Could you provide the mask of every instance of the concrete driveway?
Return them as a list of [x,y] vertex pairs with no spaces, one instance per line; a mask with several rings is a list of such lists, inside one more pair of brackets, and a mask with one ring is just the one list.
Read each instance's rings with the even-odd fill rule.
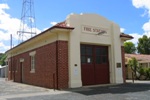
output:
[[63,90],[59,91],[55,91],[51,89],[49,89],[28,85],[17,83],[12,82],[8,81],[4,81],[4,79],[0,79],[0,100],[150,100],[150,82],[146,82],[138,83],[139,82],[132,84],[132,83],[116,85],[103,86],[85,87],[80,88]]

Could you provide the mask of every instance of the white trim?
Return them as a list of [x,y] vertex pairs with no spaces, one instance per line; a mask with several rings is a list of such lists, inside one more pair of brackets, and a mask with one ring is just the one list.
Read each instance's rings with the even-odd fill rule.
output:
[[36,53],[36,51],[33,51],[29,53],[30,56],[34,56]]
[[[31,68],[30,73],[35,73],[35,57],[36,51],[33,51],[29,53],[31,59],[30,61],[31,63],[30,68],[30,70]],[[32,58],[33,58],[33,59],[32,60]]]
[[24,62],[24,58],[20,58],[20,62]]
[[35,73],[35,69],[31,69],[30,73]]

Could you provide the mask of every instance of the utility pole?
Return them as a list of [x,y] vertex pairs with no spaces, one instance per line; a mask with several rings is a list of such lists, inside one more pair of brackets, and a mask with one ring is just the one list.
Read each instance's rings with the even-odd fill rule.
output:
[[18,32],[17,30],[17,34],[19,35],[18,43],[21,43],[30,38],[36,35],[36,24],[35,20],[34,5],[34,0],[23,0],[22,6],[22,10],[21,17],[20,28]]
[[[12,80],[13,72],[12,73],[13,70],[12,65],[13,67],[12,62],[13,59],[12,58],[12,53],[11,51],[10,63],[10,68],[9,66],[10,70],[10,80]],[[10,49],[12,49],[12,34],[10,34]]]

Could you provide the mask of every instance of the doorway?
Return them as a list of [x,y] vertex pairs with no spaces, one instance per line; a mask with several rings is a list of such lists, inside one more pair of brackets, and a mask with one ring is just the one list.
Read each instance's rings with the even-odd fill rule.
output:
[[82,84],[83,86],[88,85],[105,84],[106,84],[110,83],[109,74],[109,69],[108,52],[108,46],[102,46],[90,45],[86,45],[82,44],[81,47],[81,70],[82,80]]

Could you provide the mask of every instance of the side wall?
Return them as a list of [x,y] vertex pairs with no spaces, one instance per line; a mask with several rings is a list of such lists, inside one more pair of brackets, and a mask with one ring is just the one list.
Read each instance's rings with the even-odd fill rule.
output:
[[[22,82],[28,84],[44,87],[49,88],[55,88],[53,87],[60,89],[64,88],[68,88],[68,42],[66,41],[57,41],[40,47],[30,51],[17,55],[12,58],[13,59],[12,64],[12,69],[15,74],[12,74],[12,79],[17,82],[21,82],[21,75],[22,77]],[[30,72],[31,70],[30,63],[31,65],[30,59],[31,61],[29,53],[33,52],[34,51],[36,52],[35,57],[35,73]],[[21,64],[20,59],[24,59],[24,61],[22,63],[22,75],[21,72]]]
[[126,74],[125,61],[125,55],[124,46],[121,46],[122,58],[122,71],[124,84],[126,81]]

